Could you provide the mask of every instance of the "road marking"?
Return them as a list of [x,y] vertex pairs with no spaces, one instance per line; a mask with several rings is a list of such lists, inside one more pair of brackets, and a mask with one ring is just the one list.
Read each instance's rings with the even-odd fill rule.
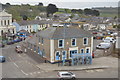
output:
[[17,64],[15,62],[14,65],[18,68],[19,68]]
[[33,75],[31,72],[30,75]]
[[37,65],[35,66],[39,69],[41,68]]
[[87,72],[95,72],[92,70],[84,70]]
[[40,73],[42,72],[37,72]]
[[94,70],[98,72],[103,72],[103,70],[101,69],[97,69],[99,70]]
[[33,73],[36,74],[36,72]]
[[29,74],[25,73],[22,69],[21,71],[23,74],[27,75]]
[[19,54],[18,55],[19,57],[23,57]]

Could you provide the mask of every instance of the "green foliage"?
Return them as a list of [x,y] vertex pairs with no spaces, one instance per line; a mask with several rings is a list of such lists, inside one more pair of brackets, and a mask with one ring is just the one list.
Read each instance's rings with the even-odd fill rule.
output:
[[57,9],[56,5],[52,4],[49,4],[46,9],[47,13],[47,17],[49,17],[49,14],[52,14],[58,11],[58,7]]
[[98,10],[94,10],[86,8],[85,10],[84,8],[84,14],[86,15],[99,16],[100,14]]
[[26,15],[30,21],[31,20],[35,18],[35,17],[39,15],[40,12],[46,12],[46,7],[42,6],[37,6],[39,5],[32,6],[28,4],[24,5],[23,4],[21,5],[10,5],[10,7],[3,7],[7,10],[5,11],[13,15],[13,19],[15,19],[19,21],[20,20],[21,20],[24,15]]
[[120,24],[118,25],[114,25],[113,28],[117,28],[120,29]]

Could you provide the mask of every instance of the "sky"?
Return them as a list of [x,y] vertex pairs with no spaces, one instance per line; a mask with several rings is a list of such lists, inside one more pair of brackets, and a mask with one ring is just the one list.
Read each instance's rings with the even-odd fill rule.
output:
[[109,6],[113,7],[117,7],[118,5],[119,0],[0,0],[1,3],[6,4],[4,3],[17,4],[27,4],[36,5],[40,2],[41,2],[45,5],[43,6],[46,6],[51,3],[56,5],[57,7],[62,8],[77,8],[75,9],[80,8],[85,8],[100,7],[111,7]]

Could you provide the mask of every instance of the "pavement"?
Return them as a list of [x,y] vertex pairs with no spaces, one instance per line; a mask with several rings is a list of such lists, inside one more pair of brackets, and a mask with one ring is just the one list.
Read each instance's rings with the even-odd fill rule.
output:
[[42,63],[38,65],[36,65],[37,67],[43,70],[48,71],[68,71],[66,70],[70,71],[74,71],[78,70],[76,71],[83,70],[88,70],[99,69],[114,68],[118,68],[118,58],[117,58],[110,56],[109,57],[105,57],[95,58],[93,59],[93,63],[90,65],[85,65],[71,66],[58,66],[58,64],[43,63]]

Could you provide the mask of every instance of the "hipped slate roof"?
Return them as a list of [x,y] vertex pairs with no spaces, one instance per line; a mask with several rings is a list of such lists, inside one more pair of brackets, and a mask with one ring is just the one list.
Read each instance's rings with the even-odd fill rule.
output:
[[73,38],[86,37],[90,37],[93,35],[90,33],[91,32],[85,31],[82,29],[75,27],[70,27],[66,28],[62,27],[50,27],[46,29],[46,30],[38,32],[37,35],[44,38],[57,39],[69,38]]
[[49,24],[53,23],[53,21],[49,21],[37,20],[30,20],[32,21],[27,20],[24,20],[16,22],[21,26],[27,25],[40,24]]

